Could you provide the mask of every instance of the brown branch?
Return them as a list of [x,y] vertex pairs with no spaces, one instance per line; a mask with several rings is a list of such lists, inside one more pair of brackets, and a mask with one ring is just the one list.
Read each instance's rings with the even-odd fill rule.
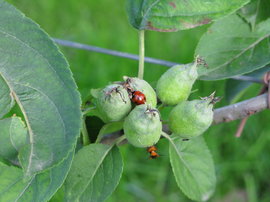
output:
[[267,108],[268,108],[268,98],[267,94],[263,94],[263,95],[258,96],[241,102],[223,107],[218,109],[214,110],[214,119],[213,124],[216,124],[224,122],[229,122],[235,120],[242,119],[251,115],[259,112]]

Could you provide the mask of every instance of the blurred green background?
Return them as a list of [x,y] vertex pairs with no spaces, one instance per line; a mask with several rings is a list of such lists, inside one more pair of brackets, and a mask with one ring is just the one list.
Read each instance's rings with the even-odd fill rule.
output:
[[[239,121],[213,126],[204,134],[215,162],[218,182],[215,193],[210,201],[270,201],[269,187],[270,171],[270,152],[269,141],[270,127],[269,122],[270,114],[268,110],[249,118],[241,138],[235,139],[234,135]],[[7,0],[39,24],[52,37],[69,40],[136,54],[138,50],[138,32],[129,25],[125,11],[125,0],[114,1],[106,0],[101,1],[93,0],[41,0],[37,1],[29,0]],[[181,192],[177,186],[169,163],[168,144],[164,139],[158,143],[160,158],[155,160],[149,160],[147,152],[143,149],[135,148],[129,145],[123,145],[121,149],[124,159],[124,173],[119,185],[114,193],[108,198],[107,202],[116,202],[120,201],[137,202],[189,201]],[[112,81],[121,80],[124,75],[136,76],[138,63],[131,60],[76,49],[60,47],[69,62],[83,100],[89,92],[89,88],[101,88]],[[182,63],[192,62],[195,48],[200,37],[208,27],[204,26],[196,29],[174,33],[159,33],[150,31],[146,33],[146,56]],[[225,97],[225,87],[226,81],[197,81],[194,87],[197,91],[191,95],[191,99],[208,95],[216,90],[218,95]],[[146,64],[145,79],[154,86],[158,78],[167,68],[162,66]],[[242,99],[248,98],[257,95],[260,85],[254,84],[246,93]],[[215,107],[227,105],[226,98]]]

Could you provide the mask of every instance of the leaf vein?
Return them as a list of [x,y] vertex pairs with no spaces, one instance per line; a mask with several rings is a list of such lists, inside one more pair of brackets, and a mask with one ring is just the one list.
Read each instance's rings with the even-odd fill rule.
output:
[[208,72],[209,75],[209,72],[211,72],[215,71],[215,70],[225,66],[231,63],[245,53],[249,50],[254,47],[258,44],[265,39],[267,39],[270,35],[270,34],[268,34],[266,35],[262,37],[261,37],[253,43],[244,49],[238,54],[236,55],[226,62],[214,68],[210,71]]
[[186,167],[187,169],[190,173],[192,177],[196,183],[196,185],[200,193],[201,196],[201,190],[199,188],[198,183],[196,179],[196,178],[191,170],[191,168],[187,165],[186,161],[182,158],[181,153],[179,153],[178,148],[170,137],[169,138],[169,139],[175,150],[177,154],[182,161]]

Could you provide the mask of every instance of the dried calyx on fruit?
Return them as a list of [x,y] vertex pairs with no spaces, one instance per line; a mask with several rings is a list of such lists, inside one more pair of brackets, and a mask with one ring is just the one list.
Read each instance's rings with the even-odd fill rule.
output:
[[169,127],[172,132],[173,133],[183,138],[190,138],[198,136],[205,132],[209,127],[212,123],[213,119],[213,105],[221,98],[215,98],[214,93],[208,97],[201,98],[201,100],[185,101],[180,103],[174,107],[169,116]]
[[157,103],[157,99],[156,94],[154,90],[149,83],[148,83],[144,80],[134,77],[128,77],[124,76],[125,84],[124,82],[124,87],[127,89],[129,93],[131,98],[132,98],[132,93],[136,91],[140,91],[141,93],[145,95],[146,99],[146,104],[150,104],[152,107],[156,107]]
[[139,105],[134,108],[126,118],[124,123],[123,130],[124,128],[124,133],[129,143],[137,147],[149,147],[157,143],[160,138],[162,130],[162,124],[160,120],[160,116],[158,110],[154,108],[153,109],[150,105],[142,104],[144,105]]
[[176,65],[172,67],[163,74],[160,78],[157,83],[157,94],[159,99],[166,105],[175,105],[183,101],[187,100],[188,97],[191,91],[193,85],[198,76],[197,69],[197,62],[196,62],[192,64],[182,65]]
[[98,93],[96,105],[102,119],[105,123],[115,121],[119,121],[123,119],[130,112],[131,108],[131,102],[129,98],[129,95],[125,88],[121,85],[117,84],[112,84],[107,86],[102,90]]

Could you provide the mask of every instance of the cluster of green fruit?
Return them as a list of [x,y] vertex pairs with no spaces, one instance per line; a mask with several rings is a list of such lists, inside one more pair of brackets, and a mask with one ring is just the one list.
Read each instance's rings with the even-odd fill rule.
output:
[[124,133],[129,143],[137,147],[149,147],[157,143],[162,133],[162,124],[160,114],[157,108],[157,96],[163,106],[175,106],[170,113],[169,118],[169,127],[172,133],[182,138],[189,139],[200,135],[207,130],[213,120],[213,96],[207,97],[200,100],[187,101],[194,83],[198,76],[197,69],[197,62],[186,65],[177,65],[172,67],[161,76],[157,83],[156,92],[144,79],[124,77],[124,82],[109,85],[100,91],[96,97],[96,106],[101,118],[105,123],[124,120],[124,126],[123,124]]

